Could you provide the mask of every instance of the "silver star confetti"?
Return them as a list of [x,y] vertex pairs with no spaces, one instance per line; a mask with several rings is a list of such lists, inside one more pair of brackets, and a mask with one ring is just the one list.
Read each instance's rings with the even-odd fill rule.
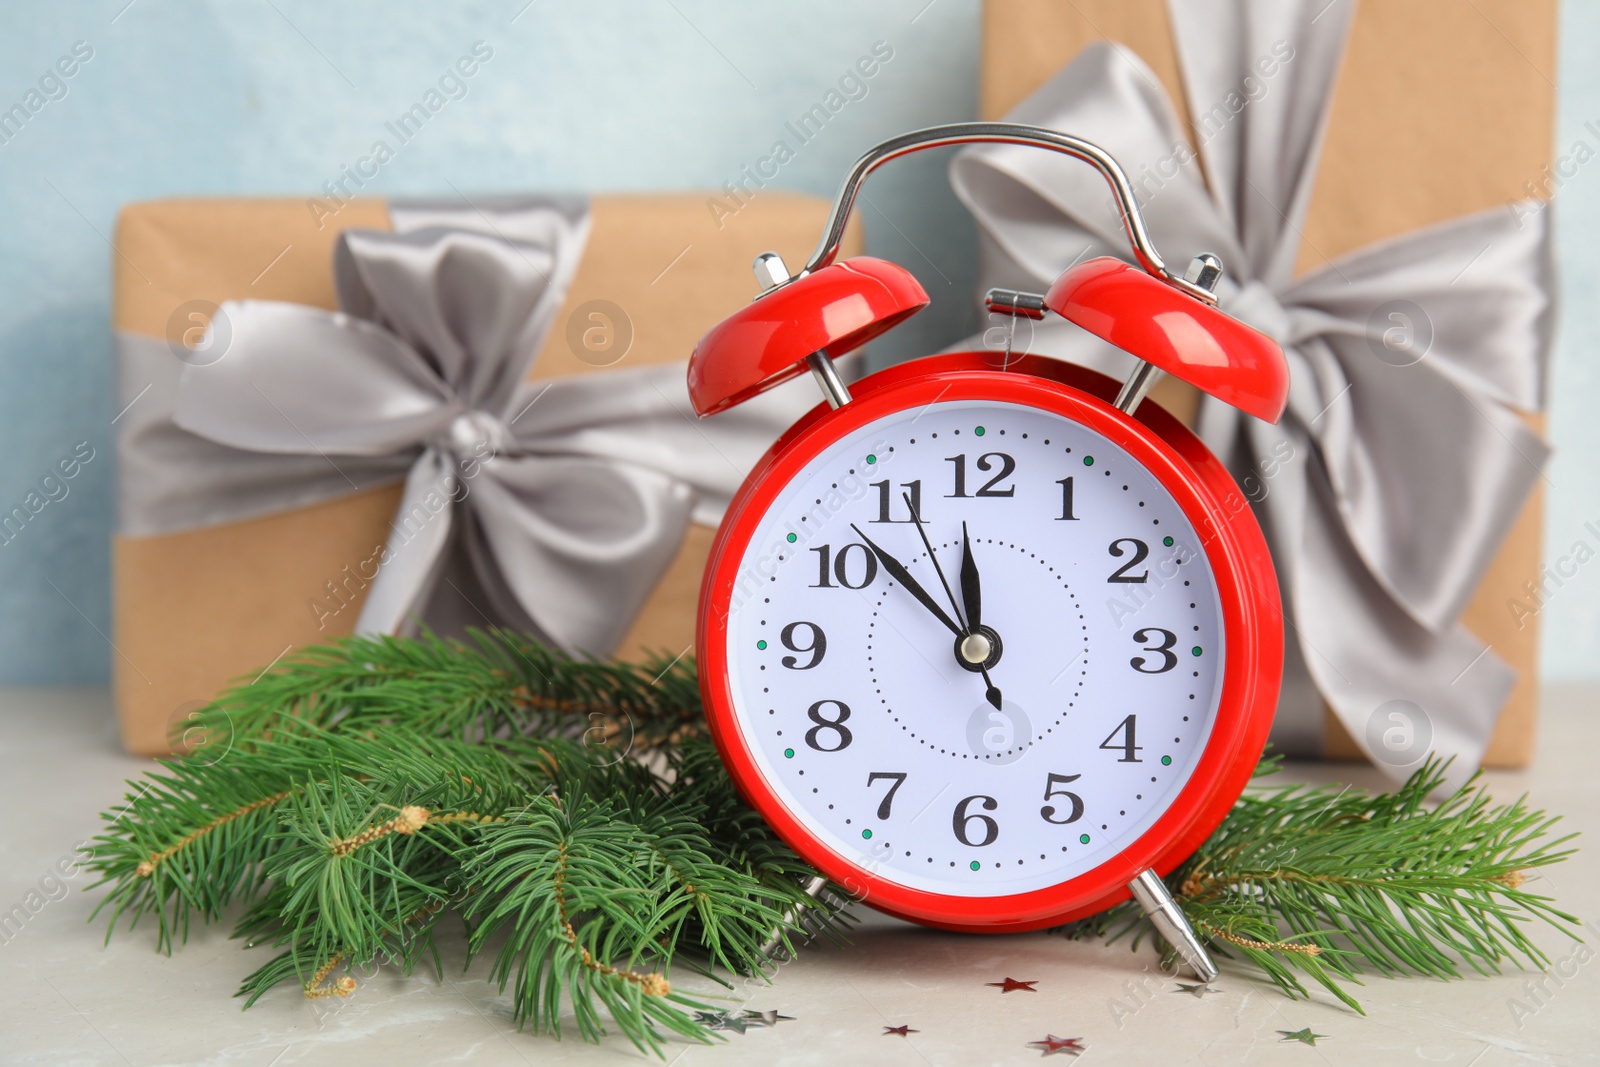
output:
[[1202,999],[1209,994],[1219,994],[1223,991],[1207,984],[1193,984],[1178,982],[1178,988],[1171,992],[1176,993],[1187,993],[1198,999]]

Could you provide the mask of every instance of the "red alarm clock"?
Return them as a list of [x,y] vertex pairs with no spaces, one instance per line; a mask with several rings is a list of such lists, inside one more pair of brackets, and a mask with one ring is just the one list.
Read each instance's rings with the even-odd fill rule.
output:
[[[1183,425],[1143,397],[1160,372],[1171,373],[1257,417],[1275,422],[1286,404],[1289,372],[1275,342],[1218,311],[1213,293],[1222,264],[1202,254],[1181,278],[1168,272],[1148,238],[1127,178],[1112,158],[1092,143],[1038,127],[977,122],[920,130],[881,144],[859,160],[842,185],[818,251],[793,277],[771,252],[755,261],[765,291],[699,341],[688,368],[693,406],[709,417],[809,369],[827,400],[783,435],[749,474],[720,524],[701,592],[697,640],[702,695],[716,745],[745,798],[810,865],[880,910],[927,925],[965,931],[1028,931],[1090,915],[1134,894],[1167,938],[1208,982],[1216,970],[1160,879],[1198,848],[1240,795],[1263,750],[1282,679],[1282,615],[1274,569],[1257,522],[1225,467]],[[988,309],[1015,316],[1059,315],[1140,358],[1125,384],[1055,360],[980,351],[924,358],[883,370],[847,388],[831,363],[925,307],[930,298],[907,270],[878,258],[835,259],[859,185],[880,163],[915,150],[968,142],[1023,144],[1064,153],[1095,166],[1111,184],[1140,267],[1103,257],[1068,269],[1043,295],[990,291]]]

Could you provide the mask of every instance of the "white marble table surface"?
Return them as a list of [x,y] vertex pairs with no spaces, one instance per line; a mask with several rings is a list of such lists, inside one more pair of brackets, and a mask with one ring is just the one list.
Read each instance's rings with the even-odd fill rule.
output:
[[[1080,1063],[1355,1064],[1372,1067],[1415,1062],[1473,1066],[1600,1063],[1600,962],[1587,950],[1546,930],[1537,935],[1554,962],[1550,976],[1523,973],[1458,981],[1370,979],[1357,993],[1369,1013],[1363,1018],[1319,992],[1310,1002],[1290,1002],[1267,983],[1225,969],[1216,995],[1196,1000],[1158,972],[1154,954],[1036,934],[1001,937],[965,936],[929,931],[869,914],[850,947],[814,949],[781,969],[773,985],[740,984],[727,1007],[780,1011],[794,1020],[737,1034],[715,1047],[670,1043],[666,1059],[684,1066],[721,1063],[973,1065],[1027,1063],[1042,1055],[1026,1044],[1049,1035],[1082,1039]],[[244,1014],[230,994],[270,949],[246,952],[221,929],[202,929],[170,959],[157,954],[147,926],[103,944],[104,924],[85,925],[96,896],[81,892],[90,879],[81,873],[0,946],[0,1064],[105,1065],[207,1064],[264,1067],[473,1063],[479,1065],[649,1062],[618,1036],[594,1047],[516,1031],[506,999],[486,984],[481,966],[463,975],[459,951],[446,957],[446,977],[382,970],[347,1000],[310,1001],[283,987]],[[115,802],[144,764],[118,750],[106,692],[96,690],[0,690],[0,914],[23,902],[74,843],[98,831],[98,812]],[[1494,794],[1507,799],[1522,791],[1587,835],[1591,846],[1544,878],[1563,906],[1585,919],[1600,920],[1600,772],[1600,686],[1553,688],[1546,696],[1538,759],[1529,771],[1489,775]],[[1368,768],[1333,764],[1291,766],[1292,779],[1381,784]],[[1037,982],[1037,991],[1004,993],[984,985],[1008,977]],[[1325,1036],[1312,1048],[1278,1036],[1305,1027]],[[882,1032],[903,1023],[915,1031],[904,1037]]]

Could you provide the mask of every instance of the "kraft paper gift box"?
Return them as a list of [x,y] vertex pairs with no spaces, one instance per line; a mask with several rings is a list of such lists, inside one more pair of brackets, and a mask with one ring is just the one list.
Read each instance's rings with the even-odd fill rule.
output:
[[[229,682],[250,675],[295,649],[352,632],[369,587],[348,580],[348,569],[387,541],[402,494],[403,471],[388,483],[316,503],[247,519],[149,536],[115,536],[113,546],[114,696],[125,745],[136,754],[166,754],[174,728]],[[804,261],[822,229],[829,205],[818,199],[772,191],[744,203],[737,212],[713,211],[705,194],[603,195],[590,198],[588,239],[561,306],[531,366],[530,380],[613,373],[577,352],[571,340],[591,324],[571,325],[575,311],[596,300],[626,310],[633,338],[619,369],[685,360],[702,333],[752,298],[757,288],[750,266],[754,253],[772,248],[792,262]],[[328,310],[336,309],[332,256],[341,230],[391,230],[390,206],[381,200],[348,200],[334,212],[301,199],[200,199],[139,203],[124,207],[117,227],[113,319],[118,333],[174,341],[206,324],[204,309],[231,300],[285,301]],[[618,655],[675,654],[692,644],[699,586],[713,530],[694,524],[617,649]],[[319,614],[307,605],[326,600],[331,577],[354,602]],[[133,398],[139,384],[123,382],[124,404]]]
[[[1357,5],[1340,67],[1295,269],[1296,277],[1352,251],[1475,212],[1530,210],[1516,202],[1547,195],[1553,141],[1557,7],[1553,0],[1483,0],[1459,7],[1418,0],[1386,0]],[[1196,101],[1187,100],[1168,7],[1162,0],[986,0],[983,16],[980,107],[983,119],[1000,120],[1092,42],[1109,40],[1130,48],[1153,71],[1187,127],[1191,149],[1197,142]],[[1501,767],[1525,767],[1534,751],[1537,703],[1538,588],[1541,578],[1542,488],[1537,484],[1462,615],[1462,623],[1517,672],[1517,680],[1489,741],[1483,763]],[[1361,758],[1361,751],[1331,711],[1324,708],[1324,755],[1334,758]],[[1198,400],[1192,388],[1168,378],[1151,396],[1190,422]],[[1233,10],[1226,4],[1204,6],[1208,18]],[[1531,412],[1524,420],[1542,434],[1543,415]]]

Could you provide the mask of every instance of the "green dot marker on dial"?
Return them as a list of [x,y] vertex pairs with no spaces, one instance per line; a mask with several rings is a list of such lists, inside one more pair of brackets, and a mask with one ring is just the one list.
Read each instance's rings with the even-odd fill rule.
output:
[[872,837],[872,833],[871,829],[862,829],[861,836],[865,839],[869,839]]
[[793,758],[795,754],[795,750],[791,748],[787,748],[783,751],[786,758]]
[[1198,657],[1202,655],[1202,650],[1201,646],[1194,646],[1191,650],[1193,656]]
[[985,428],[982,426],[977,426],[974,431],[975,435],[982,437],[985,433]]
[[758,640],[757,645],[758,650],[765,650],[767,647],[767,642],[764,640]]
[[1082,834],[1079,839],[1081,844],[1088,844],[1091,840],[1089,834]]
[[1170,766],[1172,762],[1171,756],[1166,756],[1164,755],[1161,759],[1161,763],[1165,766]]
[[[1174,538],[1170,536],[1163,537],[1163,544],[1167,547],[1173,546],[1174,542]],[[793,539],[793,535],[791,534],[791,540]]]
[[979,861],[972,861],[970,864],[970,869],[974,871],[978,871],[981,865]]
[[1094,457],[1087,455],[1083,459],[1083,464],[1086,466],[1093,466],[1094,462]]
[[[787,536],[787,541],[790,543],[795,543],[797,540],[797,535],[791,532]],[[1168,539],[1170,544],[1170,537],[1169,539]]]
[[876,458],[875,454],[870,454],[866,457],[866,461],[869,465],[876,463]]

